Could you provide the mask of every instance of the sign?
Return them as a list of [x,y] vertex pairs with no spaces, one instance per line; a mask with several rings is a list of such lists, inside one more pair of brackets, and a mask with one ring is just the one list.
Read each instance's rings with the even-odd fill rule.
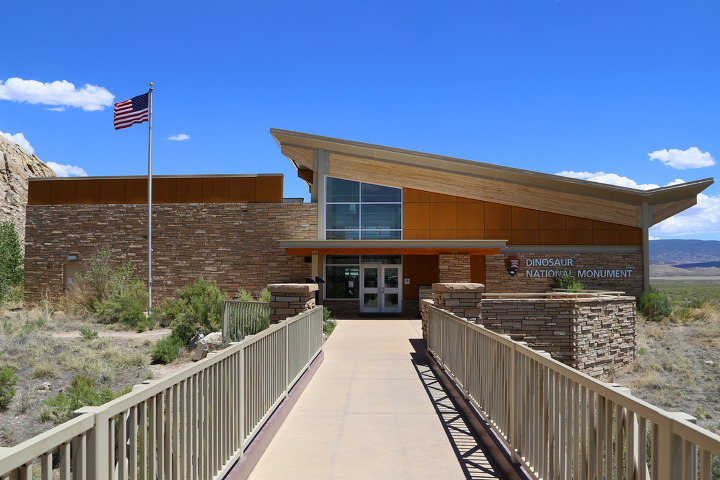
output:
[[[615,278],[632,278],[633,270],[625,268],[615,269],[600,268],[594,269],[582,269],[575,266],[573,258],[525,258],[525,277],[530,278],[552,278],[572,275],[578,279]],[[514,276],[514,273],[510,273],[509,260],[512,259],[517,260],[517,257],[507,257],[505,261],[509,273]]]
[[505,263],[506,269],[511,276],[515,276],[520,267],[520,260],[514,256],[510,256],[505,259]]

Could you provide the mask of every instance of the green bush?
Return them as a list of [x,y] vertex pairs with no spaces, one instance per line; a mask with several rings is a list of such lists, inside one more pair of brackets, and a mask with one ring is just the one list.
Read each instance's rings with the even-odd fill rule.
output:
[[645,292],[638,297],[636,302],[638,311],[642,313],[649,321],[658,322],[670,316],[672,312],[672,307],[669,298],[658,291],[655,287],[651,286],[650,288],[650,292]]
[[248,292],[245,288],[241,287],[236,291],[236,300],[241,301],[257,301],[267,303],[269,303],[271,298],[271,293],[267,288],[263,288],[257,298],[254,298],[251,292]]
[[178,291],[179,297],[153,309],[152,319],[161,324],[169,324],[173,330],[169,336],[158,341],[151,352],[152,360],[158,363],[169,363],[178,357],[180,350],[187,347],[192,337],[198,332],[207,333],[220,330],[222,326],[222,303],[227,297],[225,293],[220,290],[214,280],[206,280],[201,277]]
[[157,341],[151,352],[151,356],[154,363],[159,363],[166,364],[171,362],[178,358],[181,350],[186,344],[180,342],[171,335]]
[[200,276],[194,283],[186,286],[178,292],[179,294],[180,309],[179,320],[183,323],[189,324],[195,331],[199,330],[205,333],[220,330],[222,325],[222,302],[227,298],[226,294],[217,287],[215,280],[206,280]]
[[563,268],[559,273],[559,274],[552,278],[550,286],[553,289],[573,290],[582,291],[585,289],[585,285],[582,283],[576,280],[569,270]]
[[327,307],[323,307],[323,332],[327,337],[332,333],[337,325],[337,321],[331,317],[331,311]]
[[255,301],[255,300],[251,293],[246,290],[245,288],[241,287],[237,291],[236,295],[236,299],[239,301]]
[[77,288],[84,295],[77,295],[84,299],[86,309],[93,313],[99,318],[112,323],[121,323],[138,331],[145,331],[150,324],[145,312],[148,300],[148,293],[144,281],[137,275],[135,266],[130,260],[115,267],[111,266],[111,252],[107,249],[103,249],[89,259],[85,271],[79,274],[76,282]]
[[83,338],[87,340],[91,340],[97,337],[98,335],[98,331],[91,328],[83,327],[79,327],[79,331]]
[[267,303],[269,303],[271,298],[271,294],[269,290],[267,288],[263,288],[260,293],[259,298],[258,296],[259,301]]
[[5,365],[0,371],[0,409],[6,409],[9,405],[16,392],[15,388],[18,378],[11,367]]
[[217,287],[215,280],[206,280],[201,277],[178,291],[179,298],[171,300],[153,309],[151,319],[161,324],[170,325],[174,330],[180,324],[187,324],[192,332],[190,338],[198,331],[205,333],[221,330],[222,322],[222,303],[228,296]]
[[22,287],[24,275],[23,268],[23,259],[20,238],[12,222],[2,222],[0,225],[0,304],[12,300],[16,300],[20,291],[20,300],[22,297]]
[[44,406],[41,415],[41,420],[53,420],[57,425],[73,418],[73,412],[78,409],[85,406],[99,406],[125,394],[131,391],[132,387],[128,386],[121,390],[113,393],[108,386],[104,386],[100,389],[97,388],[92,378],[78,374],[72,381],[66,392],[62,392],[44,402]]

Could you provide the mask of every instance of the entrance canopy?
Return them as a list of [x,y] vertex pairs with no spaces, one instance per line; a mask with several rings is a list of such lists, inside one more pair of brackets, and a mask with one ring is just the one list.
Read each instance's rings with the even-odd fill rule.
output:
[[367,254],[390,255],[429,255],[446,254],[495,255],[506,247],[507,240],[489,240],[484,240],[282,240],[278,243],[288,254],[297,255],[310,255],[314,253],[322,255],[352,255]]

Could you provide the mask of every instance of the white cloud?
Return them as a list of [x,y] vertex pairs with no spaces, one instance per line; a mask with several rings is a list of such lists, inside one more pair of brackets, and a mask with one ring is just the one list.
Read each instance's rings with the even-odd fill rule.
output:
[[655,236],[678,236],[695,234],[714,233],[720,232],[720,196],[712,196],[701,193],[697,197],[697,205],[674,216],[662,222],[651,228],[651,233]]
[[660,238],[659,237],[655,237],[651,235],[650,234],[648,238],[650,241],[655,240],[660,240]]
[[168,140],[178,141],[182,141],[190,139],[190,136],[186,134],[178,134],[176,135],[175,135],[168,137]]
[[[697,197],[697,205],[692,207],[661,222],[650,229],[650,240],[670,237],[714,233],[720,232],[720,196],[712,196],[700,193]],[[558,173],[558,175],[645,190],[658,188],[658,185],[650,184],[638,184],[634,180],[611,173],[599,172],[592,173],[588,172],[580,172],[566,171]],[[675,179],[667,184],[667,186],[685,183],[682,179]]]
[[0,131],[0,135],[6,138],[20,146],[29,154],[34,154],[34,148],[30,144],[28,140],[26,139],[22,133],[13,134],[7,133]]
[[69,165],[64,165],[58,164],[54,162],[47,162],[47,164],[59,177],[82,176],[88,176],[87,172],[82,168],[77,166]]
[[684,151],[676,149],[665,149],[652,152],[648,154],[651,160],[659,160],[668,166],[678,169],[685,169],[706,167],[715,165],[715,161],[709,152],[702,152],[696,147],[691,147]]
[[4,84],[0,80],[0,99],[28,103],[80,108],[86,111],[96,111],[112,105],[114,97],[109,91],[102,87],[86,84],[82,88],[78,89],[71,83],[65,80],[45,83],[34,80],[26,80],[18,78],[9,78]]
[[[639,184],[630,178],[611,173],[606,173],[601,171],[592,173],[593,172],[585,172],[563,171],[556,174],[562,176],[585,180],[601,183],[637,189],[644,190],[659,188],[659,185],[653,184]],[[681,183],[685,183],[681,180],[677,179],[673,182]]]

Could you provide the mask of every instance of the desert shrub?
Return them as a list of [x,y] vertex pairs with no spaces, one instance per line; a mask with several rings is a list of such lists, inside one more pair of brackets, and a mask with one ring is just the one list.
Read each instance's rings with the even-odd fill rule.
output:
[[152,350],[151,355],[154,362],[164,364],[172,362],[179,356],[182,349],[187,348],[191,339],[197,332],[194,326],[177,319],[172,325],[172,331],[170,335],[162,339],[158,340]]
[[53,420],[57,425],[73,418],[73,412],[78,409],[85,406],[99,406],[127,393],[133,389],[130,385],[121,390],[114,392],[107,386],[97,388],[92,378],[84,375],[78,375],[72,381],[66,392],[62,392],[44,402],[43,410],[41,413],[41,420]]
[[12,222],[2,222],[0,225],[0,304],[10,300],[17,300],[19,295],[22,300],[23,268],[23,259],[20,238]]
[[236,295],[236,299],[239,301],[255,301],[254,297],[253,297],[251,292],[248,292],[245,288],[241,287],[237,291]]
[[219,330],[222,324],[222,303],[227,297],[225,293],[220,290],[214,280],[206,280],[200,277],[193,283],[186,286],[178,292],[181,305],[179,320],[192,326],[198,327],[194,330],[200,330],[206,333]]
[[200,276],[191,284],[187,285],[178,291],[179,298],[164,303],[153,310],[151,319],[161,324],[170,325],[172,329],[170,336],[159,340],[153,348],[151,355],[154,362],[163,363],[169,363],[176,358],[182,348],[187,348],[190,340],[197,332],[208,333],[221,330],[222,324],[222,303],[228,296],[218,288],[215,280],[206,280]]
[[582,283],[576,280],[569,270],[563,268],[556,276],[552,278],[550,285],[551,289],[576,290],[581,291],[585,289],[585,285]]
[[659,292],[657,289],[652,286],[650,288],[650,292],[644,292],[638,297],[636,302],[638,311],[644,315],[649,321],[658,322],[670,316],[672,312],[671,302],[668,297]]
[[148,293],[144,281],[137,275],[135,266],[131,261],[115,266],[111,265],[111,252],[104,248],[90,258],[83,273],[79,274],[72,295],[84,303],[85,308],[101,319],[114,323],[121,323],[138,331],[145,331],[150,324],[144,312],[148,301]]
[[83,338],[87,340],[91,340],[97,337],[98,335],[98,331],[91,328],[84,327],[80,327],[79,331]]
[[171,335],[157,341],[151,352],[151,356],[154,363],[159,363],[166,364],[171,362],[178,358],[181,350],[185,345]]
[[327,307],[323,307],[323,332],[327,337],[332,333],[337,325],[337,321],[333,318],[331,318],[331,311]]
[[18,378],[11,367],[5,365],[0,371],[0,409],[5,409],[8,407],[16,392],[14,387],[17,384]]
[[247,291],[244,287],[239,287],[234,298],[239,301],[257,301],[267,303],[269,303],[271,298],[271,293],[267,288],[263,288],[260,292],[259,296],[256,298],[253,297],[252,293]]
[[191,284],[187,285],[178,291],[179,298],[171,300],[153,309],[152,320],[169,325],[175,330],[181,324],[187,324],[193,332],[190,338],[198,331],[205,333],[220,330],[222,323],[222,303],[227,297],[225,293],[220,290],[214,280],[206,280],[200,277]]
[[269,303],[271,298],[271,294],[269,290],[267,288],[263,288],[260,293],[258,300],[262,302]]

